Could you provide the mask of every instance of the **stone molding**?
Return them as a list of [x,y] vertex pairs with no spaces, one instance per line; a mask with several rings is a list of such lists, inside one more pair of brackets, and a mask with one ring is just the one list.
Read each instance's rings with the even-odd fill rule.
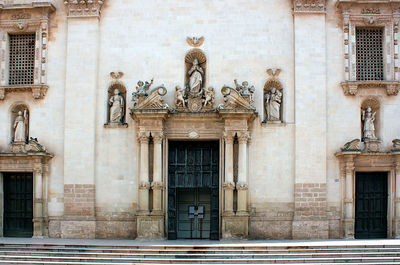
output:
[[325,13],[326,9],[325,2],[325,0],[293,0],[293,9],[294,13]]
[[106,0],[65,0],[64,3],[66,5],[68,13],[68,17],[76,17],[80,18],[87,17],[92,17],[99,18],[101,13],[101,9],[105,1]]
[[[33,97],[36,99],[44,98],[48,89],[47,82],[47,60],[49,33],[50,15],[57,9],[49,2],[40,2],[29,4],[22,4],[0,5],[0,62],[0,101],[5,98],[6,93],[32,92]],[[22,34],[20,33],[32,32],[36,35],[35,40],[34,77],[33,84],[29,85],[9,85],[8,76],[8,69],[7,58],[10,52],[7,50],[9,39],[9,34]]]
[[248,190],[248,186],[247,183],[241,183],[237,182],[236,185],[236,189],[239,190]]
[[151,188],[154,190],[162,190],[164,188],[164,184],[161,182],[153,181],[151,184]]
[[235,183],[233,182],[224,182],[222,185],[224,190],[234,190],[235,188]]
[[152,185],[148,182],[141,182],[139,185],[139,190],[149,190],[151,186]]
[[9,85],[5,86],[0,86],[0,100],[4,100],[6,98],[6,94],[11,93],[31,92],[34,99],[40,99],[44,98],[46,94],[48,89],[48,85]]
[[389,96],[397,96],[400,90],[400,81],[343,81],[345,82],[341,82],[341,84],[344,94],[350,96],[355,96],[362,89],[381,89],[385,90],[386,94]]

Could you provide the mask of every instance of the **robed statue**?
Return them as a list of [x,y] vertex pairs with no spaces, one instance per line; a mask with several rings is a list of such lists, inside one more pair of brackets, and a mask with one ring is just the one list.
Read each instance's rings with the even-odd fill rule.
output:
[[109,102],[110,108],[110,122],[116,123],[120,123],[123,121],[124,107],[124,99],[121,95],[120,91],[117,89],[114,90],[114,95],[110,98]]
[[200,66],[197,58],[195,58],[192,63],[192,67],[191,68],[188,72],[189,78],[189,91],[193,94],[198,94],[202,92],[202,87],[204,71],[201,66]]
[[26,108],[24,111],[25,112],[19,111],[18,110],[18,114],[16,118],[15,119],[13,127],[14,131],[14,142],[25,142],[27,137],[27,133],[28,125],[27,126],[28,120],[28,112]]
[[363,138],[366,139],[376,139],[375,130],[375,126],[374,124],[376,112],[372,112],[372,109],[369,105],[366,109],[362,110],[362,121],[364,122],[363,127]]

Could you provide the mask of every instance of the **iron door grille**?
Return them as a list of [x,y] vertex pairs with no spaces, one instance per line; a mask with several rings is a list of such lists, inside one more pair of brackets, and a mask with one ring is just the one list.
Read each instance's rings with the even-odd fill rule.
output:
[[19,34],[17,35],[9,35],[9,53],[10,57],[9,64],[10,62],[9,71],[9,85],[19,85],[34,84],[34,68],[35,46],[35,34]]
[[356,66],[357,80],[361,81],[376,80],[384,80],[383,53],[383,28],[356,28],[356,52],[357,62]]

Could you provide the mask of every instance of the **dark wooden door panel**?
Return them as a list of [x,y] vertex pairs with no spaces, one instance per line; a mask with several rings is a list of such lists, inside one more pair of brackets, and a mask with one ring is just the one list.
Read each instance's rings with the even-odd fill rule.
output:
[[4,236],[17,237],[31,237],[33,234],[33,178],[32,173],[4,173]]
[[171,239],[181,238],[184,233],[182,231],[188,228],[188,224],[179,217],[184,217],[181,213],[180,207],[183,202],[179,201],[177,190],[192,188],[193,191],[208,190],[208,193],[199,193],[209,197],[211,201],[208,207],[209,211],[209,220],[204,223],[205,227],[209,230],[204,238],[215,239],[219,238],[219,141],[187,141],[183,142],[173,141],[169,141],[168,164],[168,238]]
[[357,172],[356,177],[356,203],[355,207],[356,212],[355,221],[355,238],[387,238],[387,209],[388,187],[387,172]]

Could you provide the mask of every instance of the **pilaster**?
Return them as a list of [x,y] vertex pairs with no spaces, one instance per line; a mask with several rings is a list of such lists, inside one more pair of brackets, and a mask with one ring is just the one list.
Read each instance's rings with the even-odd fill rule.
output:
[[399,237],[400,239],[400,152],[396,152],[395,163],[395,200],[394,198],[395,206],[395,214],[394,223],[395,221],[394,228],[394,237],[398,239]]
[[225,179],[223,184],[224,198],[224,215],[233,215],[233,194],[235,187],[233,176],[233,149],[234,137],[234,133],[230,132],[225,132],[224,134],[225,150]]
[[[328,238],[329,227],[326,212],[326,127],[326,41],[325,0],[308,1],[304,0],[293,0],[295,55],[294,65],[295,77],[295,157],[294,196],[295,210],[291,236],[295,239],[316,238]],[[311,190],[316,191],[310,194],[317,194],[317,198],[309,196]],[[311,141],[316,148],[310,148]]]
[[61,223],[61,236],[67,238],[94,238],[96,229],[95,216],[95,179],[96,107],[96,94],[98,75],[99,27],[100,9],[103,1],[89,0],[78,1],[72,0],[64,1],[68,14],[67,27],[66,67],[65,94],[64,160],[64,194],[65,200],[64,219]]

